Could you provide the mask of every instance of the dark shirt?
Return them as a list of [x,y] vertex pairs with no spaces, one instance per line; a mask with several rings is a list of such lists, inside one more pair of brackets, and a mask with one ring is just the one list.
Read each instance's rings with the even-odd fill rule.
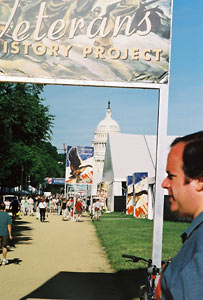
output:
[[9,235],[8,226],[9,225],[13,224],[12,223],[12,222],[11,218],[7,212],[1,211],[0,212],[0,236],[7,236]]
[[20,206],[20,204],[18,200],[16,199],[14,200],[12,200],[10,206],[12,209],[12,211],[16,211],[17,212]]
[[188,300],[203,300],[203,234],[203,212],[201,212],[192,222],[185,232],[181,235],[183,243],[182,247],[176,256],[175,256],[162,275],[161,282],[162,299],[165,300],[172,300],[170,299],[181,300],[183,299]]
[[62,202],[62,210],[65,210],[67,205],[67,202]]

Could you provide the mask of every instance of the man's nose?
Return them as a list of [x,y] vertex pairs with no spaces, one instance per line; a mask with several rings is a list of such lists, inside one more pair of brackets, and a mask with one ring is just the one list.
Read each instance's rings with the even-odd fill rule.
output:
[[162,188],[166,188],[166,190],[169,186],[170,185],[168,177],[167,177],[163,180],[162,184]]

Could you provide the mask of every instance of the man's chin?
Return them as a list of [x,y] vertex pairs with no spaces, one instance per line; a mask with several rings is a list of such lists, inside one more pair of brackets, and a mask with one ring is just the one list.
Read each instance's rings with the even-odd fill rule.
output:
[[174,201],[170,201],[170,211],[177,214],[178,212],[178,208],[175,202]]

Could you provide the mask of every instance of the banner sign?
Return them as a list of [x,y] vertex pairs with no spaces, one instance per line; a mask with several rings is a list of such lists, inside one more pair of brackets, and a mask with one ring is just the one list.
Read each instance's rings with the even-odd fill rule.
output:
[[45,179],[45,183],[48,184],[60,185],[64,185],[65,183],[65,178],[52,178],[48,177],[46,178]]
[[106,200],[107,198],[108,189],[108,185],[107,182],[101,182],[97,184],[97,197],[101,198],[102,200]]
[[138,82],[145,83],[168,83],[170,52],[172,13],[172,0],[66,0],[62,1],[54,0],[0,0],[0,81],[7,81],[12,80],[29,82],[52,83],[69,83],[76,80],[81,80],[83,85],[88,85],[88,81],[105,82],[123,83],[127,82],[132,83]]
[[133,214],[133,176],[127,176],[126,181],[127,190],[126,197],[126,214],[130,215]]
[[134,173],[133,175],[134,193],[134,204],[135,202],[134,209],[134,213],[135,217],[140,218],[146,218],[148,214],[148,173],[146,172],[142,172],[138,173]]
[[83,147],[79,146],[75,147],[69,146],[67,147],[66,172],[66,183],[71,184],[92,184],[93,182],[93,173],[94,153],[94,148],[92,147]]

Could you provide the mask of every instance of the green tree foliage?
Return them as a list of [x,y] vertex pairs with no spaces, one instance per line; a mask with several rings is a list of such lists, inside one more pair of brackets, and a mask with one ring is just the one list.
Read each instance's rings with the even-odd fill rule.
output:
[[0,184],[4,186],[19,186],[22,182],[24,186],[27,184],[26,179],[29,175],[32,185],[36,186],[44,181],[44,178],[50,176],[54,177],[65,176],[62,167],[58,164],[59,158],[60,158],[56,148],[51,145],[50,140],[52,132],[51,129],[53,125],[54,116],[50,114],[47,106],[43,105],[43,99],[39,96],[43,90],[43,85],[16,83],[1,83],[0,86]]

